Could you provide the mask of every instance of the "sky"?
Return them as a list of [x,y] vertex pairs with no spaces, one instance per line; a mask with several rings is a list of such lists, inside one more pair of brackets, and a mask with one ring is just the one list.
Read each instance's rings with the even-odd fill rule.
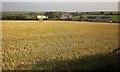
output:
[[[97,1],[93,0],[89,1],[91,0],[85,0],[83,1],[84,0],[79,1],[81,0],[77,1],[79,0],[74,0],[74,2],[72,2],[73,0],[72,1],[70,0],[65,2],[61,0],[56,0],[58,1],[53,0],[49,1],[51,0],[43,0],[45,1],[41,0],[42,1],[38,0],[40,1],[36,0],[28,0],[30,1],[25,0],[26,2],[19,0],[6,0],[2,1],[2,11],[33,11],[37,12],[46,11],[59,11],[74,12],[78,11],[81,12],[98,11],[117,11],[118,9],[118,0],[113,0],[115,1],[112,0],[110,1],[106,0],[95,0]],[[110,2],[112,1],[113,1],[114,2]],[[107,2],[104,2],[105,1]]]
[[120,0],[0,0],[0,1],[5,2],[119,2]]

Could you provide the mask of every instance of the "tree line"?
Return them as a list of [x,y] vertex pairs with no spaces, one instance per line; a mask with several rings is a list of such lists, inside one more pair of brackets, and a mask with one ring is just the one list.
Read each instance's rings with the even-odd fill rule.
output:
[[[50,17],[46,20],[61,20],[61,18],[60,18],[62,14],[63,13],[58,11],[56,12],[32,12],[24,13],[18,14],[20,13],[17,14],[16,12],[12,12],[4,13],[3,11],[2,16],[0,19],[5,20],[37,20],[36,16],[37,18],[37,15],[44,15]],[[120,13],[116,12],[106,12],[100,11],[102,12],[69,12],[72,16],[73,17],[69,20],[74,20],[83,21],[81,20],[85,21],[86,20],[85,15],[117,15]]]

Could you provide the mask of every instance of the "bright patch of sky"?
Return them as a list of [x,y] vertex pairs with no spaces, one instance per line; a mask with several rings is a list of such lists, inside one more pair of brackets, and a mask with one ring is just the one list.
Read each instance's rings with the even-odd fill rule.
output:
[[68,0],[70,1],[66,0],[22,0],[24,1],[20,0],[2,0],[2,11],[40,11],[38,12],[43,11],[69,11],[67,12],[75,11],[73,12],[78,11],[83,12],[88,11],[86,12],[93,11],[118,11],[118,1],[120,0]]
[[3,2],[119,2],[120,0],[0,0]]

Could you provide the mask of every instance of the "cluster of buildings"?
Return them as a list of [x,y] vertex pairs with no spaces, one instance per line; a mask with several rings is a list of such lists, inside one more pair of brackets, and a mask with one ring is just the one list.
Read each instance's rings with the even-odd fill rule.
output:
[[[86,21],[95,22],[112,22],[112,20],[110,16],[104,15],[90,15],[86,17]],[[72,15],[71,14],[67,12],[63,12],[61,16],[60,17],[61,20],[71,19],[72,17]],[[37,15],[37,19],[48,19],[50,17],[42,15]]]
[[[60,19],[71,19],[72,17],[73,16],[69,13],[65,12],[61,14],[63,15],[60,16]],[[50,17],[43,15],[37,15],[37,19],[48,19]]]
[[102,16],[98,15],[96,16],[89,16],[87,17],[87,21],[94,22],[111,22],[112,20],[110,16]]

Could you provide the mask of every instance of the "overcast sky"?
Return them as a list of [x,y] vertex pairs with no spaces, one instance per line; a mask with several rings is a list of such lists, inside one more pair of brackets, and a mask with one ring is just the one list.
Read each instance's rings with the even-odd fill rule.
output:
[[40,11],[38,12],[43,11],[117,11],[118,9],[118,2],[2,2],[2,11]]
[[120,0],[0,0],[0,1],[5,2],[119,2]]

